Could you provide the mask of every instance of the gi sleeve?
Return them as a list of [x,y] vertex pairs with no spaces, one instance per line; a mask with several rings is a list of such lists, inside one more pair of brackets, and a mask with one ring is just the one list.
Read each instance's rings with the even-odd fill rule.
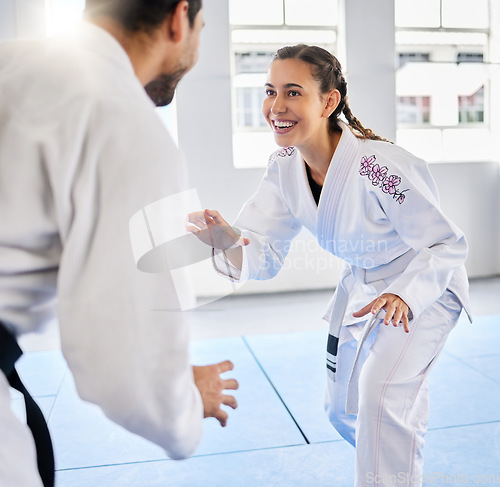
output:
[[234,224],[241,233],[241,235],[250,239],[250,244],[242,248],[243,252],[243,259],[241,271],[229,263],[222,253],[217,254],[215,260],[215,267],[218,272],[237,281],[244,281],[249,279],[260,280],[269,279],[277,275],[283,265],[293,239],[303,226],[291,213],[284,199],[280,188],[278,162],[273,162],[269,166],[257,191],[243,206]]
[[182,190],[181,164],[175,146],[147,100],[121,100],[106,100],[90,110],[86,119],[82,114],[77,131],[85,135],[81,140],[81,155],[75,164],[69,164],[55,186],[55,205],[61,230],[63,252],[59,271],[58,294],[62,351],[74,376],[78,392],[82,398],[100,406],[109,418],[129,430],[163,447],[171,458],[178,459],[191,455],[197,446],[202,432],[203,404],[194,380],[188,352],[189,330],[181,309],[171,272],[146,273],[137,268],[132,250],[129,223],[132,216],[147,206]]
[[412,159],[406,155],[393,172],[390,167],[384,181],[374,190],[385,213],[399,236],[409,247],[418,253],[401,275],[389,285],[385,292],[400,296],[407,304],[414,318],[420,315],[425,309],[442,295],[448,287],[455,272],[464,265],[469,250],[463,232],[445,216],[440,208],[435,183],[424,161]]

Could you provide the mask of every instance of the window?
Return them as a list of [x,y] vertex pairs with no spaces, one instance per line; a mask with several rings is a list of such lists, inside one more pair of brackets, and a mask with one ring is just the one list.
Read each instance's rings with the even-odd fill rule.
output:
[[46,0],[46,31],[49,36],[71,30],[73,24],[77,21],[81,19],[85,4],[85,0]]
[[264,167],[267,163],[268,157],[276,148],[272,134],[261,112],[262,103],[265,95],[264,87],[269,66],[276,51],[283,46],[302,43],[319,45],[333,52],[336,48],[336,28],[338,21],[338,0],[309,0],[306,9],[302,0],[254,0],[245,3],[241,0],[229,0],[229,12],[231,28],[233,104],[233,151],[235,167]]
[[490,147],[491,135],[489,120],[488,100],[491,77],[496,68],[487,62],[490,38],[489,0],[478,0],[474,2],[474,15],[471,15],[471,2],[464,0],[395,0],[396,44],[399,60],[396,80],[397,110],[397,142],[418,155],[428,160],[446,160],[450,157],[456,158],[458,154],[471,155],[464,145],[475,145],[478,151],[475,159],[491,159]]
[[426,52],[401,52],[398,54],[399,60],[399,67],[403,66],[409,62],[429,62],[430,58],[430,53]]
[[459,123],[479,123],[484,122],[484,86],[472,95],[468,96],[459,96]]
[[264,83],[262,74],[267,72],[269,65],[272,60],[272,52],[266,51],[253,50],[251,51],[234,53],[234,85],[236,100],[236,116],[235,125],[239,130],[258,129],[266,126],[265,121],[261,114],[261,108],[265,93],[263,86]]
[[428,124],[430,121],[430,96],[402,96],[397,98],[397,124]]

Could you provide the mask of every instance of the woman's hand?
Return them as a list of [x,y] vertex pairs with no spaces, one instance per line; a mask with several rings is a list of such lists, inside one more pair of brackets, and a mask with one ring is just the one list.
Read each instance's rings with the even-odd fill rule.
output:
[[376,314],[380,309],[384,309],[386,313],[384,320],[384,324],[388,326],[391,321],[396,328],[401,321],[403,323],[404,331],[409,334],[408,319],[409,306],[399,296],[392,294],[383,294],[357,312],[353,313],[353,317],[362,317],[369,313]]
[[213,210],[206,210],[191,213],[188,217],[188,221],[186,224],[186,229],[198,237],[204,243],[216,249],[225,250],[241,246],[245,246],[250,243],[249,239],[243,237],[225,221],[217,211]]

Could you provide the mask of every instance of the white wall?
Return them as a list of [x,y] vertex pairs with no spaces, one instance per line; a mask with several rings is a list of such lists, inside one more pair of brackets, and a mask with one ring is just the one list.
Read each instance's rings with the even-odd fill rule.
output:
[[17,33],[16,26],[16,15],[15,0],[2,0],[0,3],[0,40],[9,39],[15,37]]
[[[491,25],[490,42],[490,62],[500,63],[500,2],[490,1],[490,21]],[[494,270],[495,274],[500,274],[500,182],[496,189],[497,201],[497,211],[495,221],[498,230],[496,238],[497,258]],[[497,159],[500,160],[500,109],[496,109],[490,116],[490,123],[492,130],[495,135],[494,140],[496,154],[498,154]],[[496,74],[491,81],[491,98],[490,102],[492,107],[500,107],[500,74]],[[500,174],[500,164],[498,170]]]
[[0,40],[5,39],[10,39],[15,37],[24,38],[37,38],[44,37],[46,32],[46,25],[45,0],[0,0]]
[[500,274],[500,164],[496,162],[475,162],[473,163],[435,163],[430,165],[431,172],[437,183],[441,200],[441,205],[445,214],[465,232],[469,245],[469,254],[466,265],[470,277],[484,277]]
[[342,49],[345,53],[343,67],[348,84],[348,97],[352,112],[361,122],[365,127],[369,127],[377,134],[390,140],[396,140],[396,108],[395,87],[396,62],[394,7],[394,0],[343,0],[344,22],[345,31],[341,34],[346,45]]

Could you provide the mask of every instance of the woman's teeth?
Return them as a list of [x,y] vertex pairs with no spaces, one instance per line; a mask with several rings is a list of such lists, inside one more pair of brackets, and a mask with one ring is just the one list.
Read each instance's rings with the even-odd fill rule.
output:
[[275,124],[276,128],[283,129],[293,127],[291,126],[295,125],[295,122],[274,121],[274,126]]

